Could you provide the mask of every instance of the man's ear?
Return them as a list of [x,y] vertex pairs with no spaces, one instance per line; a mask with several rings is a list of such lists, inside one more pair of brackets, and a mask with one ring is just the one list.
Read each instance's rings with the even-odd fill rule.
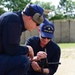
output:
[[31,20],[33,18],[30,16],[28,16],[28,20]]

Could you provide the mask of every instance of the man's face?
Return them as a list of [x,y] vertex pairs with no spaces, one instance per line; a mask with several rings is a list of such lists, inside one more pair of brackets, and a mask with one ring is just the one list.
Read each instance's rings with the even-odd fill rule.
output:
[[50,41],[50,38],[40,36],[40,38],[41,44],[45,45],[49,43],[48,42]]
[[31,19],[29,28],[30,30],[31,31],[35,29],[36,27],[37,29],[37,24]]
[[31,31],[38,27],[36,22],[34,22],[31,16],[27,16],[25,22],[25,28],[30,31]]

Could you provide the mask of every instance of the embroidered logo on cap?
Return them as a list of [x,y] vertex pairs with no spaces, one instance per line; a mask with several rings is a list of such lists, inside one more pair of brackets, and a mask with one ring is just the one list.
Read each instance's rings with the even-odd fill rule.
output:
[[53,33],[54,32],[54,28],[52,26],[48,25],[47,25],[45,26],[44,26],[43,30],[44,32]]

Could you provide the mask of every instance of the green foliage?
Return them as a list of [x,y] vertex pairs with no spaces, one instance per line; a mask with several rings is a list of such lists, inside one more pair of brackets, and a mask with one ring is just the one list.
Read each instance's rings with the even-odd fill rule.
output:
[[0,8],[0,15],[5,12],[7,12],[2,8]]
[[57,20],[64,19],[64,16],[61,14],[56,14],[56,15],[49,19],[50,20]]
[[8,8],[9,11],[12,11],[23,10],[26,5],[26,4],[31,2],[31,0],[1,0],[0,3],[0,5],[5,6],[3,7]]
[[[52,5],[51,2],[42,2],[37,0],[33,3],[40,5],[41,6],[46,10],[51,10],[49,11],[54,12],[55,15],[50,14],[52,15],[50,16],[49,14],[49,17],[51,17],[50,20],[54,20],[59,19],[57,20],[62,19],[72,19],[70,18],[75,19],[75,13],[74,15],[75,7],[75,1],[69,0],[60,0],[59,4],[57,8],[55,8],[55,5]],[[19,10],[22,11],[26,5],[27,4],[31,2],[31,0],[0,0],[0,6],[3,6],[3,8],[0,8],[0,14],[4,13],[5,12],[4,8],[7,8],[9,12],[10,11],[15,11]],[[46,15],[47,17],[47,14]]]
[[36,0],[34,3],[39,5],[45,9],[51,10],[55,10],[55,6],[50,3],[52,2],[46,2],[38,1]]
[[74,14],[75,8],[75,2],[71,0],[60,0],[59,4],[57,8],[54,12],[55,12],[55,16],[51,17],[53,16],[51,16],[50,20],[54,20],[67,19],[75,19],[75,12]]
[[66,6],[65,5],[66,0],[60,0],[59,4],[62,6]]
[[74,18],[74,14],[75,6],[75,1],[69,0],[60,0],[59,7],[61,11],[62,9],[62,11],[65,16],[64,17],[68,18],[66,19],[70,18]]

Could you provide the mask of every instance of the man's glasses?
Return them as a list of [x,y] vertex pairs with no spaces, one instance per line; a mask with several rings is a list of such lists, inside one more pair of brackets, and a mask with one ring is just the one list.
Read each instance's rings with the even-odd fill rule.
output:
[[44,39],[51,39],[51,38],[40,36]]

